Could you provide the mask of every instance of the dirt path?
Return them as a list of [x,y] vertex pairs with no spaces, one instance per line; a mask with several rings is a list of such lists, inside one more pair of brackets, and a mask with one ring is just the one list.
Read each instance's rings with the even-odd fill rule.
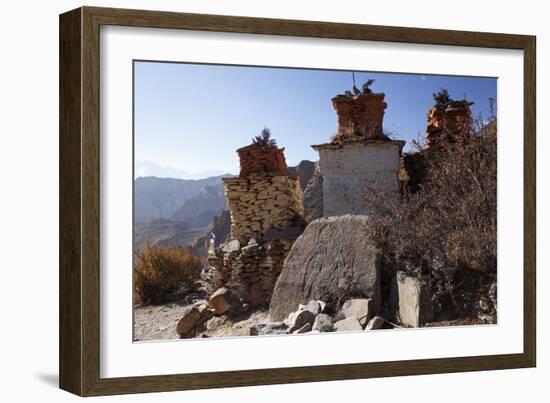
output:
[[[181,318],[184,310],[190,304],[180,303],[170,303],[158,306],[140,307],[135,307],[134,312],[134,341],[168,340],[175,339],[179,339],[176,329],[176,325]],[[226,317],[212,317],[205,325],[205,330],[196,336],[199,337],[216,337],[239,336],[248,336],[250,325],[268,321],[268,313],[264,311],[256,311],[233,319]]]

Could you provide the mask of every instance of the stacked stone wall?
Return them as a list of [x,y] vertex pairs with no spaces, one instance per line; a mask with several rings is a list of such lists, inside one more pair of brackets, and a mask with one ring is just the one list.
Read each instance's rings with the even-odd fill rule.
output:
[[304,220],[303,197],[298,176],[290,175],[255,174],[242,178],[224,178],[225,193],[231,213],[231,239],[238,240],[244,246],[253,238],[260,242],[264,241],[266,231],[274,229],[284,229],[303,226]]
[[[283,266],[284,261],[297,237],[301,234],[305,226],[302,190],[297,176],[285,173],[259,172],[240,177],[223,179],[226,197],[231,214],[231,226],[230,241],[209,258],[209,269],[205,276],[212,290],[222,287],[228,287],[241,302],[256,307],[268,307],[275,284]],[[256,166],[246,162],[243,167],[248,171]]]

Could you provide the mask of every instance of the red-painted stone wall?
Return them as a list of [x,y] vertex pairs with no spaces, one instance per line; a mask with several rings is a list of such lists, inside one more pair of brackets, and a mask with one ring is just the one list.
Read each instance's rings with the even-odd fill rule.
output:
[[344,95],[338,95],[332,99],[332,104],[338,115],[338,132],[333,141],[355,141],[363,139],[382,139],[385,137],[383,133],[383,118],[387,104],[384,100],[385,94],[381,93],[369,93],[352,96]]
[[249,146],[243,147],[237,150],[240,161],[240,177],[246,177],[252,174],[256,173],[289,174],[288,169],[284,155],[284,148],[270,147],[261,147],[250,145]]

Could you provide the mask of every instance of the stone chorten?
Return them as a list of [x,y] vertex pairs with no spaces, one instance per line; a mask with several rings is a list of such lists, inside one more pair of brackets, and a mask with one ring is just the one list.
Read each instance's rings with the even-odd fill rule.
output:
[[319,167],[323,182],[323,216],[335,216],[347,214],[367,214],[374,208],[368,201],[374,198],[382,204],[387,197],[392,197],[398,193],[399,187],[398,172],[399,174],[401,152],[405,142],[388,139],[383,132],[383,120],[384,112],[387,107],[383,93],[373,93],[369,91],[355,95],[348,93],[334,97],[332,103],[338,116],[338,130],[329,143],[311,146],[319,153]]
[[430,147],[440,143],[443,141],[454,142],[460,138],[469,135],[472,125],[472,119],[470,107],[472,103],[465,100],[459,101],[448,100],[450,101],[437,104],[428,111],[427,118],[426,143]]
[[250,145],[237,150],[240,161],[240,177],[223,178],[225,194],[231,214],[231,228],[230,241],[209,260],[209,276],[212,280],[212,288],[227,287],[242,301],[254,306],[265,306],[269,304],[275,283],[282,269],[283,263],[295,240],[302,232],[305,225],[302,193],[298,176],[289,173],[284,155],[284,148]]

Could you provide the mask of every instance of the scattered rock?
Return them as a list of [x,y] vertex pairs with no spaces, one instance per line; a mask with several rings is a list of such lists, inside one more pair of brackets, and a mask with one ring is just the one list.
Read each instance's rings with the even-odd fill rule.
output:
[[345,318],[353,317],[357,318],[362,327],[366,326],[369,321],[374,315],[373,303],[371,299],[351,299],[346,301],[342,307],[341,310]]
[[321,313],[316,318],[313,324],[312,329],[314,331],[320,331],[327,328],[332,325],[332,319],[329,315]]
[[178,323],[176,327],[176,331],[180,337],[188,337],[195,328],[201,319],[201,315],[198,308],[194,306],[189,306],[184,312],[182,317]]
[[232,302],[233,297],[228,288],[222,287],[215,291],[209,299],[209,303],[210,303],[213,309],[215,315],[222,315],[230,312],[232,306]]
[[297,313],[296,318],[293,325],[289,328],[289,333],[292,333],[297,330],[301,328],[308,322],[311,326],[314,322],[316,317],[311,311],[307,310],[302,310]]
[[302,327],[292,332],[294,334],[299,334],[308,332],[312,330],[312,325],[309,323],[305,323]]
[[363,329],[356,317],[350,317],[339,321],[334,324],[334,328],[338,331],[359,331],[363,330]]
[[380,316],[375,316],[374,318],[369,321],[365,329],[366,331],[373,330],[381,329],[385,322],[384,318],[383,318]]
[[264,323],[256,324],[250,327],[250,332],[248,333],[252,336],[261,335],[266,335],[287,334],[288,326],[283,322],[275,322],[273,323]]
[[398,313],[401,323],[406,327],[419,327],[430,321],[433,316],[433,309],[429,287],[421,283],[419,279],[408,275],[403,272],[397,272],[398,304]]
[[314,314],[316,316],[320,314],[322,310],[320,305],[318,301],[312,300],[304,307],[304,310],[307,310]]
[[345,215],[341,216],[320,218],[310,223],[302,234],[294,243],[286,259],[281,273],[276,283],[270,305],[270,314],[273,320],[283,320],[299,303],[315,299],[325,299],[323,295],[336,299],[342,295],[361,296],[372,299],[374,313],[378,311],[381,305],[380,274],[380,260],[378,251],[369,235],[372,231],[368,217],[359,215]]
[[233,240],[229,242],[222,248],[222,251],[225,253],[230,253],[239,252],[240,248],[240,244],[239,240]]

